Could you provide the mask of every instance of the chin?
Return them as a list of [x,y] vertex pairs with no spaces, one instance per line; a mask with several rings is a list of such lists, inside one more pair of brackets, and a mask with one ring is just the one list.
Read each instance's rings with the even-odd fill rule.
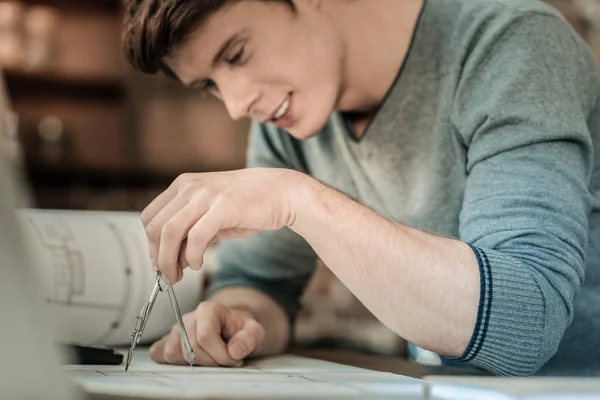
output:
[[315,128],[294,127],[289,129],[288,132],[293,138],[300,140],[306,140],[316,136],[322,131],[325,126],[327,121]]
[[317,135],[322,131],[320,130],[302,130],[299,128],[292,128],[288,130],[288,132],[291,136],[298,140],[306,140],[316,136]]
[[305,120],[291,127],[287,130],[290,135],[299,140],[306,140],[316,136],[323,131],[330,119],[332,113],[328,113],[319,117],[313,114],[314,117],[309,120]]

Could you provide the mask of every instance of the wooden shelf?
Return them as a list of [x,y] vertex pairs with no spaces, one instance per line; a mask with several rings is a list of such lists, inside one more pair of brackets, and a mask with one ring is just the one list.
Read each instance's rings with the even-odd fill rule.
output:
[[117,78],[95,76],[75,75],[52,71],[30,71],[22,69],[10,68],[5,68],[4,71],[5,78],[8,89],[12,96],[17,96],[33,94],[37,96],[42,96],[45,94],[52,94],[53,96],[93,98],[102,99],[123,99],[126,93],[126,89],[124,81]]

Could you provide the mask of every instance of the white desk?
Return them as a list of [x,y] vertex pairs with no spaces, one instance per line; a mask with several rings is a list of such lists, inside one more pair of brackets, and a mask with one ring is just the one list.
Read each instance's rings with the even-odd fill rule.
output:
[[550,377],[513,378],[429,376],[425,378],[427,390],[426,399],[431,400],[478,400],[482,399],[497,400],[600,400],[600,378],[572,378]]

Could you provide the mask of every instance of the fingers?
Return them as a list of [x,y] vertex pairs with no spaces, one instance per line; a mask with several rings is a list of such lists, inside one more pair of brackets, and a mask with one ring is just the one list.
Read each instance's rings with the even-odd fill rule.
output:
[[[159,246],[165,223],[182,208],[184,207],[187,202],[184,198],[176,196],[169,200],[151,219],[144,223],[144,226],[149,247],[149,251],[152,262],[153,269],[157,269],[159,266]],[[174,229],[169,225],[168,230]],[[147,219],[147,216],[142,217]]]
[[[185,365],[189,365],[187,354],[177,327],[175,324],[170,333],[166,335],[161,339],[153,344],[150,348],[150,358],[155,362],[163,364]],[[190,337],[190,339],[195,355],[194,365],[209,366],[219,366],[219,364],[209,355]]]
[[222,334],[223,327],[226,321],[228,309],[218,304],[210,302],[205,302],[200,304],[196,312],[201,315],[208,315],[207,319],[202,323],[196,324],[195,341],[199,347],[221,366],[239,367],[243,363],[238,359],[233,359],[229,354],[227,350],[227,346],[223,339]]
[[[150,358],[155,362],[163,364],[172,363],[170,362],[176,359],[176,358],[172,352],[173,348],[171,344],[168,344],[173,341],[172,335],[168,334],[152,345],[149,350]],[[174,364],[182,364],[182,357],[180,357],[179,362]]]
[[159,211],[163,209],[166,204],[176,195],[176,191],[172,184],[171,186],[160,194],[142,211],[141,216],[142,223],[145,227],[156,215]]
[[166,363],[173,364],[187,364],[187,358],[181,344],[182,340],[180,335],[175,326],[174,326],[168,338],[165,342],[163,353],[164,358]]
[[221,213],[213,208],[201,217],[188,232],[187,245],[185,256],[189,264],[192,269],[198,269],[202,266],[204,254],[206,250],[218,235],[222,225]]
[[[262,327],[254,320],[239,312],[234,311],[217,303],[208,301],[200,304],[195,311],[184,315],[184,323],[191,344],[196,356],[195,365],[239,367],[243,365],[244,352],[238,350],[239,359],[232,357],[229,347],[222,336],[225,330],[234,337],[238,329],[246,330],[237,336],[238,347],[243,345],[246,356],[255,350],[257,343],[263,342],[264,334]],[[169,333],[150,347],[150,358],[156,362],[161,363],[187,365],[187,353],[177,326],[175,324]]]
[[[173,284],[180,280],[183,276],[183,271],[178,265],[178,261],[181,259],[180,252],[182,244],[190,229],[202,216],[204,212],[197,203],[193,201],[189,202],[182,207],[179,201],[174,200],[159,213],[151,223],[151,225],[156,222],[157,226],[162,226],[158,243],[158,266],[162,273],[166,284]],[[168,215],[168,220],[162,221],[159,219],[164,215]],[[189,265],[183,264],[182,267],[185,268]],[[189,262],[185,256],[184,260]]]
[[151,345],[149,352],[150,357],[154,362],[163,364],[166,363],[166,362],[163,356],[163,352],[166,336],[165,336]]
[[[181,340],[179,333],[178,332],[167,335],[153,344],[150,348],[150,358],[155,362],[162,364],[189,365],[186,352]],[[192,345],[195,355],[194,365],[207,366],[213,367],[220,366],[210,356],[196,345]]]
[[[245,237],[256,233],[257,229],[246,229],[235,226],[239,224],[233,216],[240,211],[236,201],[229,201],[227,196],[222,196],[223,189],[216,185],[210,186],[195,174],[183,174],[171,186],[154,200],[142,213],[142,221],[145,227],[153,270],[161,270],[165,284],[171,285],[179,281],[183,276],[183,268],[190,267],[195,270],[200,269],[203,263],[203,257],[207,248],[222,236],[226,238]],[[223,228],[229,228],[222,232]]]
[[[152,265],[153,269],[158,270],[158,248],[154,245],[159,239],[153,240],[155,236],[160,234],[160,229],[154,223],[154,227],[151,223],[165,207],[169,205],[176,196],[178,192],[178,188],[183,186],[191,180],[189,174],[182,174],[164,191],[159,195],[142,211],[141,216],[142,223],[147,232],[149,229],[152,233],[149,238],[149,244],[150,256],[152,260]],[[162,223],[158,226],[162,227]]]
[[264,340],[265,336],[265,332],[263,327],[256,320],[248,318],[244,324],[242,329],[235,333],[233,335],[227,344],[227,350],[230,356],[235,360],[242,360],[252,354]]

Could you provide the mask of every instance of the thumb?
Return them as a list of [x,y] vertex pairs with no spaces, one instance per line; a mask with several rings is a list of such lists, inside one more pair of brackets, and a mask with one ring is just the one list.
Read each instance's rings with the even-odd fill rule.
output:
[[231,337],[227,343],[227,350],[231,358],[238,360],[242,360],[256,351],[259,345],[263,342],[265,334],[264,328],[255,319],[247,319],[242,328]]

